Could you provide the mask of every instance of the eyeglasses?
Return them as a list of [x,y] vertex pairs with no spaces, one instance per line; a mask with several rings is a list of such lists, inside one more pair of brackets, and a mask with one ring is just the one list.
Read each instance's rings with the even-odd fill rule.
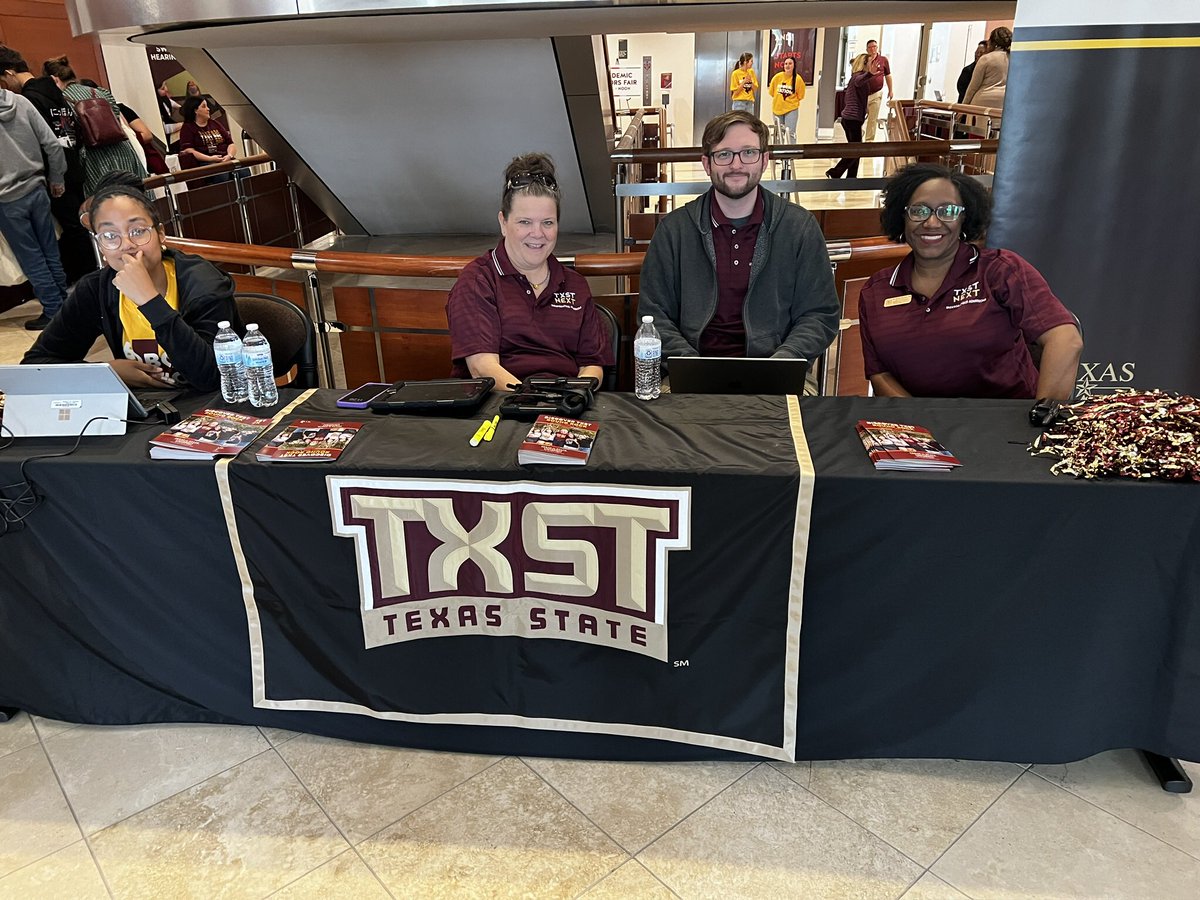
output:
[[754,164],[761,158],[763,151],[757,148],[747,148],[739,151],[735,151],[726,149],[714,151],[708,155],[712,162],[720,166],[726,166],[731,164],[736,155],[743,164]]
[[523,173],[512,177],[506,182],[505,193],[537,183],[557,192],[557,183],[555,178],[551,175],[543,173]]
[[97,233],[96,238],[98,242],[105,250],[118,250],[122,245],[126,235],[135,246],[143,246],[151,242],[155,233],[155,228],[138,226],[131,229],[126,233],[110,230]]
[[914,204],[905,207],[905,212],[909,222],[920,223],[927,221],[933,214],[941,222],[951,224],[957,221],[965,211],[965,207],[959,204],[947,203],[933,208],[926,204]]

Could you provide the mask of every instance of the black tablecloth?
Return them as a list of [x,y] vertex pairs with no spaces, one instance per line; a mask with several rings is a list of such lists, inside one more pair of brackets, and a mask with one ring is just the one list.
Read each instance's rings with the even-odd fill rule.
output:
[[[794,753],[799,758],[899,756],[1064,761],[1121,745],[1200,759],[1199,486],[1188,484],[1080,481],[1048,475],[1048,460],[1029,457],[1024,402],[804,398],[802,420],[815,471],[798,665]],[[23,528],[0,539],[0,702],[57,718],[91,722],[196,721],[248,722],[412,746],[610,758],[709,758],[727,754],[722,746],[563,730],[442,724],[254,707],[246,609],[212,462],[148,462],[147,432],[125,438],[94,438],[67,460],[34,460],[26,467],[45,499]],[[329,538],[316,553],[305,539],[289,545],[288,527],[316,529],[312,483],[345,475],[653,486],[692,485],[697,499],[693,549],[705,565],[671,566],[671,600],[687,655],[658,662],[698,687],[664,698],[663,718],[712,715],[747,741],[779,746],[779,734],[762,734],[763,711],[778,707],[784,657],[770,638],[740,659],[686,610],[743,617],[766,635],[782,631],[783,601],[762,587],[787,574],[779,526],[791,516],[798,474],[782,398],[663,397],[649,405],[611,394],[593,410],[603,429],[586,469],[539,467],[533,476],[515,466],[516,448],[528,426],[504,422],[494,443],[477,453],[464,447],[476,421],[399,418],[370,422],[336,465],[271,466],[240,457],[226,472],[256,599],[266,612],[265,647],[290,645],[307,661],[354,652],[342,634],[309,633],[304,609],[347,613],[343,589],[325,590],[353,553],[350,540]],[[537,647],[536,665],[490,693],[571,705],[560,684],[591,684],[613,672],[615,698],[652,712],[658,687],[635,676],[648,663],[635,654],[520,638],[502,640]],[[926,425],[965,462],[951,473],[876,473],[854,434],[859,417]],[[437,645],[484,638],[437,639],[406,645],[426,678],[486,691],[489,685],[457,666],[437,667]],[[0,481],[13,482],[22,457],[68,447],[69,441],[24,441],[0,453]],[[365,704],[392,709],[406,692],[376,698],[335,663],[337,689]],[[289,418],[362,418],[332,406],[336,394],[323,391]],[[292,688],[268,670],[268,694]],[[706,648],[726,669],[703,669]],[[755,692],[739,718],[739,690]],[[730,581],[749,564],[754,580]],[[289,552],[293,575],[276,565]]]

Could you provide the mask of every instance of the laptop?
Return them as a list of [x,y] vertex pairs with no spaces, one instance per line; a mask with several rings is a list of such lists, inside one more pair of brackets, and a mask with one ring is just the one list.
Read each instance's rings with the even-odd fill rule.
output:
[[675,357],[667,360],[671,393],[728,394],[803,395],[809,362],[805,359],[781,358]]
[[[127,433],[125,420],[131,416],[147,417],[146,409],[110,366],[103,364],[71,364],[49,365],[0,365],[0,393],[5,394],[0,433],[17,437],[119,435]],[[102,417],[88,425],[89,420]]]

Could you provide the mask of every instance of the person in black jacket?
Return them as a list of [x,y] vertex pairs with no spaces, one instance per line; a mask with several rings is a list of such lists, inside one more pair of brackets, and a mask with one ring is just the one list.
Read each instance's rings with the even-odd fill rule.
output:
[[23,359],[22,364],[79,362],[86,356],[97,336],[103,335],[114,357],[110,364],[130,387],[151,388],[176,385],[200,391],[216,390],[220,382],[212,346],[220,321],[228,320],[239,334],[244,332],[234,299],[234,280],[200,257],[165,248],[165,234],[154,206],[141,191],[121,184],[100,189],[92,200],[90,222],[107,266],[82,278],[57,315]]
[[27,98],[50,127],[64,152],[67,164],[64,195],[51,198],[51,212],[60,227],[59,252],[68,285],[98,268],[90,236],[78,221],[77,214],[84,197],[84,172],[77,139],[73,105],[66,98],[50,76],[34,77],[20,53],[0,44],[0,85]]
[[987,41],[980,41],[977,46],[972,63],[963,68],[957,81],[958,103],[962,104],[964,100],[965,94],[971,82],[979,58],[987,52]]

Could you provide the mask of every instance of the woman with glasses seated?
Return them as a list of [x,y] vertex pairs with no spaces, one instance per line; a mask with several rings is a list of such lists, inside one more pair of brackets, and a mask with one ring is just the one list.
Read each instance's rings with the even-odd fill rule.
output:
[[502,237],[496,248],[465,266],[449,294],[447,307],[455,377],[492,377],[501,391],[531,375],[603,378],[603,367],[614,363],[609,336],[595,308],[587,281],[551,255],[558,238],[560,198],[552,160],[546,155],[533,153],[514,158],[507,168],[498,220]]
[[92,198],[88,222],[107,265],[81,278],[63,306],[22,360],[24,364],[83,361],[98,336],[104,337],[114,358],[109,364],[131,388],[152,388],[176,385],[202,391],[216,390],[220,383],[212,346],[219,321],[229,320],[240,334],[243,330],[233,295],[233,280],[201,257],[166,249],[164,231],[153,203],[138,189],[118,184],[103,188]]
[[[860,292],[859,318],[866,373],[877,396],[899,396],[1070,399],[1083,343],[1074,317],[1051,291],[1043,276],[1013,251],[980,247],[990,221],[991,196],[975,179],[934,164],[915,164],[898,171],[885,186],[881,222],[887,236],[910,245],[911,253],[896,266],[874,274]],[[1035,364],[1029,345],[1040,348],[1040,364]]]

